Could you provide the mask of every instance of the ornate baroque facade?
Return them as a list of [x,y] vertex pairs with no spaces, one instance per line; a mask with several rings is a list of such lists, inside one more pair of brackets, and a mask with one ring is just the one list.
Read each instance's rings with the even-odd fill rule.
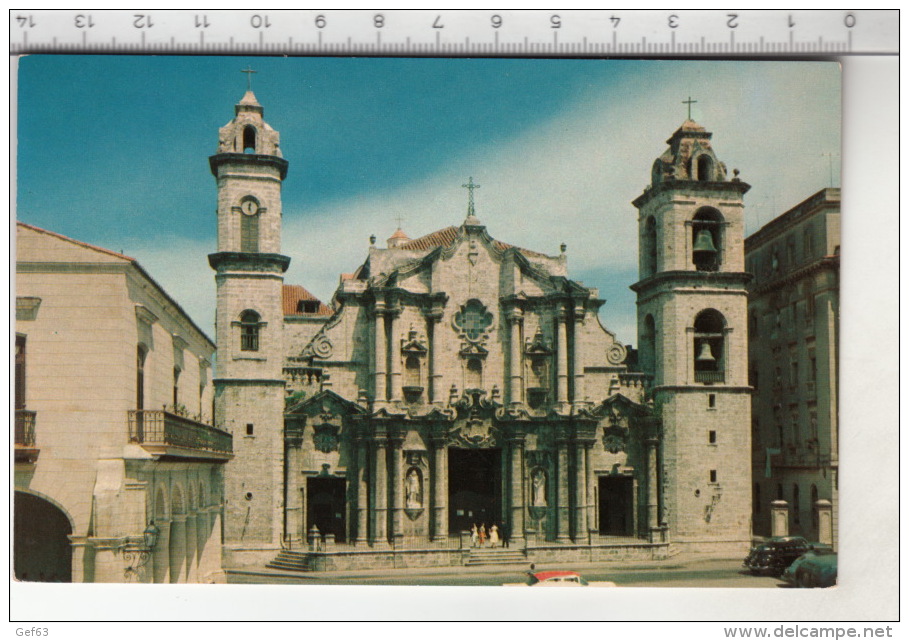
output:
[[499,528],[512,552],[536,559],[662,558],[673,543],[744,550],[750,538],[750,453],[742,231],[742,196],[749,187],[736,177],[730,180],[709,145],[710,134],[689,120],[669,139],[670,148],[654,167],[652,183],[635,204],[641,211],[641,280],[634,287],[639,296],[641,372],[629,366],[628,350],[600,322],[598,292],[568,278],[566,253],[549,256],[492,239],[473,208],[473,181],[464,222],[412,240],[399,229],[383,249],[372,243],[365,261],[353,273],[343,275],[330,307],[282,281],[290,259],[281,253],[281,187],[288,165],[254,95],[248,91],[236,108],[236,117],[221,130],[218,153],[209,160],[218,185],[218,252],[209,257],[218,288],[216,422],[234,433],[234,459],[225,470],[225,565],[235,567],[263,562],[284,548],[276,564],[310,568],[461,563],[472,553],[464,535],[474,524]]

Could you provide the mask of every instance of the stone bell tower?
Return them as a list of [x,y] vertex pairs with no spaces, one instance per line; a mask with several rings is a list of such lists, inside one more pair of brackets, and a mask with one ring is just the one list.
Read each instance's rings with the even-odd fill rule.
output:
[[668,140],[669,149],[653,163],[651,183],[633,203],[639,211],[639,281],[631,288],[637,293],[639,356],[642,369],[653,376],[653,397],[655,409],[662,419],[661,483],[664,497],[661,521],[668,524],[673,543],[703,551],[739,551],[750,542],[751,493],[750,488],[750,389],[747,379],[747,283],[751,275],[744,273],[744,195],[750,187],[736,176],[728,179],[725,165],[719,161],[711,145],[712,134],[689,118]]
[[283,389],[282,302],[283,275],[291,260],[280,253],[282,208],[281,189],[288,167],[279,150],[279,134],[263,120],[263,108],[249,89],[235,107],[235,118],[219,130],[218,153],[208,159],[217,183],[218,252],[209,255],[209,264],[216,272],[217,300],[216,327],[217,349],[217,375],[214,381],[216,425],[233,432],[234,458],[225,468],[224,544],[277,544],[282,532]]

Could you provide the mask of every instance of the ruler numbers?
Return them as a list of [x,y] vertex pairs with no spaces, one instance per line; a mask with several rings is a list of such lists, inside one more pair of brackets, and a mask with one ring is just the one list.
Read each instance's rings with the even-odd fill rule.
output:
[[643,11],[521,10],[498,11],[374,10],[319,11],[297,10],[237,11],[160,10],[145,13],[123,10],[76,11],[40,10],[10,12],[12,54],[33,52],[228,53],[321,54],[558,56],[563,55],[698,55],[898,53],[898,14],[889,10],[730,11],[715,10]]

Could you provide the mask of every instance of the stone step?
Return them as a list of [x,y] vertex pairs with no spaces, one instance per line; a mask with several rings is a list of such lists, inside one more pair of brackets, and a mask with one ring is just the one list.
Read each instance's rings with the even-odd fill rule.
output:
[[270,568],[277,569],[295,571],[310,571],[307,555],[303,553],[288,551],[282,551],[270,562],[265,566]]
[[518,550],[511,550],[499,548],[473,548],[470,552],[470,556],[466,563],[467,566],[495,565],[523,565],[528,563],[524,553]]

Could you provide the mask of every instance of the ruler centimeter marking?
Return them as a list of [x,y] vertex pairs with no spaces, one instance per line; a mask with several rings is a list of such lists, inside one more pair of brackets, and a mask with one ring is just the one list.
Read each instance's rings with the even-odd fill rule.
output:
[[385,11],[363,10],[286,10],[238,11],[216,10],[167,10],[144,12],[125,10],[11,10],[10,15],[10,53],[250,54],[259,55],[559,56],[601,56],[605,55],[739,57],[757,56],[898,55],[898,10],[753,10],[749,11],[703,10],[575,10],[555,11],[405,10]]

